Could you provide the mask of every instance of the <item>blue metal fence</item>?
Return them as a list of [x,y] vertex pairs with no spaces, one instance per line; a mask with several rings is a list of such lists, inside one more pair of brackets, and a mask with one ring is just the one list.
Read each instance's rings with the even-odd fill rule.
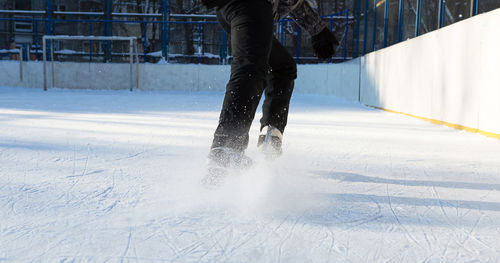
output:
[[[160,26],[161,30],[161,49],[163,57],[168,58],[172,39],[170,36],[172,26],[186,24],[197,27],[198,36],[196,40],[199,50],[201,49],[204,41],[204,30],[207,25],[218,25],[217,21],[158,21],[136,20],[126,20],[86,19],[60,19],[47,17],[47,18],[0,18],[0,21],[13,22],[19,21],[33,23],[33,38],[32,45],[35,50],[34,53],[39,60],[42,52],[40,49],[41,43],[41,37],[44,35],[54,35],[57,27],[61,24],[84,25],[88,28],[87,35],[102,35],[95,28],[96,24],[104,25],[104,35],[112,35],[112,24],[137,24],[144,28],[142,31],[142,47],[143,52],[142,57],[144,58],[148,56],[146,48],[148,44],[147,29],[149,25],[156,24]],[[229,46],[227,42],[228,38],[225,31],[218,27],[219,36],[218,47],[221,64],[227,61],[228,51]],[[349,15],[348,11],[323,17],[333,29],[334,20],[338,20],[340,16],[345,16],[345,30],[340,30],[340,32],[348,33]],[[297,24],[293,33],[296,37],[296,51],[295,56],[298,62],[300,62],[301,46],[301,36],[302,32]],[[285,24],[293,21],[289,19],[284,19],[276,23],[279,28],[281,41],[284,42],[286,37],[286,31],[283,29]],[[341,58],[343,60],[348,59],[347,54],[347,42],[345,41],[342,48],[345,52]],[[95,55],[90,48],[89,54],[84,54],[90,57],[90,61]],[[202,54],[198,51],[198,63],[201,63],[201,58]],[[40,31],[40,25],[45,25],[45,30]],[[110,49],[109,43],[105,43],[106,50]]]
[[[342,42],[338,50],[335,61],[343,61],[402,41],[406,38],[415,37],[454,22],[450,20],[449,8],[451,4],[458,4],[469,5],[470,14],[465,14],[464,18],[479,14],[480,4],[490,0],[464,0],[447,2],[444,0],[426,1],[423,8],[423,0],[352,0],[352,9],[347,9],[339,13],[328,15],[323,17]],[[124,15],[134,17],[129,14],[114,15],[111,11],[113,7],[113,0],[104,0],[104,12],[79,14],[77,15],[86,19],[63,19],[59,17],[63,12],[57,12],[53,10],[53,0],[45,0],[48,7],[34,18],[0,17],[0,22],[10,22],[23,21],[33,23],[33,39],[32,44],[36,57],[40,58],[41,35],[50,35],[57,34],[57,28],[63,24],[80,25],[86,25],[88,35],[100,35],[109,36],[113,35],[113,25],[122,24],[135,24],[142,27],[142,36],[138,36],[142,41],[142,57],[145,61],[149,55],[147,48],[149,44],[147,33],[148,26],[153,25],[159,28],[161,56],[168,60],[171,54],[171,48],[174,42],[172,27],[182,24],[187,24],[193,27],[197,33],[197,63],[202,63],[202,50],[206,42],[207,35],[205,31],[208,26],[216,26],[217,21],[180,21],[172,19],[171,8],[168,0],[161,0],[161,13],[155,14],[148,14],[155,19],[148,20],[144,18],[149,15],[139,15],[132,20],[120,19],[115,19]],[[311,63],[311,47],[306,44],[306,40],[301,29],[291,19],[283,19],[277,23],[277,37],[294,55],[298,63],[305,62]],[[226,33],[218,26],[217,33],[217,50],[219,58],[219,63],[227,63],[231,52]],[[415,20],[408,18],[404,11],[409,11],[409,5],[413,5],[411,9],[415,14]],[[105,42],[105,56],[110,56],[111,42]],[[436,17],[428,17],[429,12],[434,6],[437,10]],[[90,48],[89,60],[96,56]],[[103,31],[99,32],[96,28],[103,27]],[[427,18],[428,27],[424,23]],[[483,7],[481,12],[485,11]]]
[[[53,0],[43,0],[45,6],[44,11],[33,11],[38,18],[26,19],[27,18],[0,17],[0,21],[12,22],[21,21],[29,22],[33,23],[33,41],[31,42],[35,50],[35,55],[39,60],[40,56],[41,36],[57,34],[57,28],[62,24],[68,24],[79,25],[84,24],[88,26],[88,35],[94,35],[113,36],[113,24],[137,24],[141,26],[143,35],[138,37],[142,39],[143,51],[142,57],[145,59],[148,55],[146,48],[148,45],[147,29],[149,25],[155,25],[160,26],[161,50],[162,57],[168,60],[172,42],[172,26],[179,24],[188,24],[197,28],[198,34],[197,38],[198,50],[201,50],[204,43],[204,29],[209,25],[218,24],[214,21],[174,21],[171,17],[171,0],[161,0],[160,5],[160,13],[156,14],[139,14],[132,20],[123,20],[115,19],[115,13],[113,13],[113,8],[114,0],[102,0],[102,12],[63,12],[54,10],[56,6]],[[218,32],[220,36],[218,46],[220,63],[225,63],[229,54],[231,53],[227,44],[227,37],[225,32],[219,28]],[[303,53],[301,47],[302,32],[297,25],[295,32],[289,32],[296,37],[296,43],[295,56],[299,63],[301,59],[300,54]],[[111,42],[105,41],[105,59],[108,60],[111,53]],[[61,19],[60,15],[64,13],[71,15],[76,15],[80,18],[85,17],[85,19]],[[340,30],[347,33],[349,24],[349,11],[338,14],[346,16],[345,30]],[[88,56],[91,61],[95,56],[91,47]],[[96,24],[99,24],[104,30],[100,32],[96,32]],[[330,20],[330,24],[333,25],[334,15],[324,19]],[[198,51],[198,63],[201,63],[202,54]],[[345,41],[342,50],[347,51],[347,41]],[[283,41],[286,35],[283,29],[281,37]],[[345,51],[342,60],[349,59]],[[129,17],[134,17],[129,14],[118,14],[118,17],[125,15]],[[155,20],[146,20],[145,17],[153,17]],[[284,21],[279,21],[278,24],[283,25]]]

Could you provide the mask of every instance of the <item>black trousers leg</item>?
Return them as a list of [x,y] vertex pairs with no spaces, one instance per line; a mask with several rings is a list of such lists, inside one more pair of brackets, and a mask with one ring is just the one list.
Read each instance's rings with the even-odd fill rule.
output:
[[248,147],[248,133],[265,86],[266,77],[269,69],[269,59],[273,40],[273,16],[271,4],[265,0],[235,0],[218,9],[217,14],[220,24],[231,34],[231,46],[233,53],[233,62],[231,66],[231,76],[227,86],[218,126],[215,132],[212,147],[228,147],[241,152]]
[[270,72],[267,77],[267,85],[265,89],[265,99],[263,105],[263,116],[260,121],[261,123],[261,129],[267,125],[271,125],[277,128],[283,133],[287,123],[289,107],[290,102],[294,87],[294,81],[297,76],[297,70],[296,63],[293,58],[277,39],[274,38],[269,61],[270,67]]

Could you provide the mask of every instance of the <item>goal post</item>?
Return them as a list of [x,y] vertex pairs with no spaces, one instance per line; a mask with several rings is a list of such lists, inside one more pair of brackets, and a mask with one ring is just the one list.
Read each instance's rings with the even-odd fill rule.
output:
[[[69,40],[76,41],[127,41],[129,44],[129,52],[128,52],[130,68],[129,76],[130,86],[130,92],[134,89],[139,89],[139,65],[138,44],[137,37],[106,36],[79,36],[57,35],[43,35],[43,79],[44,91],[47,91],[49,84],[47,78],[48,69],[47,69],[49,62],[47,53],[50,52],[50,65],[51,69],[50,82],[51,83],[50,88],[55,87],[56,80],[56,76],[54,62],[54,41],[61,41]],[[135,65],[135,75],[134,72],[134,63]],[[90,60],[89,63],[93,63]]]

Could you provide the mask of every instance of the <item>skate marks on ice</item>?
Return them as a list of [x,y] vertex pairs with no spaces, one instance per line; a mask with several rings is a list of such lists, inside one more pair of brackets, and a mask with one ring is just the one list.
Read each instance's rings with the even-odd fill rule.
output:
[[249,169],[231,173],[227,175],[223,183],[215,188],[206,188],[201,185],[198,189],[189,189],[194,193],[199,196],[198,200],[209,205],[224,207],[242,216],[264,216],[282,215],[287,212],[294,211],[298,212],[308,208],[314,201],[309,200],[313,197],[311,186],[307,183],[309,179],[304,177],[302,171],[287,166],[286,163],[277,160],[273,162],[266,161],[263,156],[258,156],[254,165]]
[[[378,210],[373,216],[373,220],[365,221],[355,227],[355,230],[364,229],[369,232],[376,231],[386,239],[381,239],[380,245],[391,243],[393,250],[405,249],[399,258],[404,261],[416,261],[461,262],[471,260],[494,262],[499,258],[498,237],[500,226],[498,219],[500,208],[498,193],[494,186],[480,183],[406,180],[396,180],[374,176],[370,176],[353,173],[316,170],[310,172],[322,180],[326,180],[338,184],[338,188],[349,189],[343,192],[331,193],[321,193],[324,199],[332,199],[332,204],[336,203],[337,208],[342,208],[342,203],[346,208],[345,218],[351,218],[350,211],[368,211],[376,206]],[[454,184],[458,186],[451,194],[447,188]],[[397,245],[386,240],[400,240]],[[401,235],[408,242],[401,242]],[[378,245],[373,248],[379,250]]]
[[[319,195],[316,190],[316,181],[303,170],[279,160],[272,164],[257,162],[256,166],[238,176],[229,177],[221,187],[215,190],[207,190],[202,187],[190,187],[186,184],[186,190],[197,194],[183,199],[189,203],[174,213],[188,221],[174,227],[170,226],[168,231],[180,231],[177,227],[190,229],[202,237],[196,238],[203,240],[197,244],[198,249],[193,250],[191,254],[182,254],[183,259],[200,256],[197,260],[204,262],[223,262],[244,256],[246,262],[300,262],[307,260],[326,262],[335,258],[350,259],[348,241],[334,228],[341,227],[354,228],[379,217],[379,208],[375,206],[369,209],[355,209],[346,202],[337,202]],[[361,256],[352,256],[360,260]],[[186,240],[181,238],[180,243]]]
[[[257,166],[239,177],[232,177],[219,191],[208,191],[199,185],[204,171],[201,166],[206,156],[213,126],[217,119],[221,94],[73,91],[53,90],[43,94],[39,91],[15,89],[0,95],[2,102],[0,135],[0,258],[8,261],[155,262],[463,262],[471,261],[496,262],[500,259],[500,220],[496,158],[484,158],[499,152],[489,141],[366,109],[356,104],[338,105],[332,98],[300,97],[292,114],[283,157],[270,165],[259,160],[257,150],[251,145],[248,154],[257,161]],[[391,170],[385,154],[381,149],[412,160],[426,158],[424,153],[437,152],[436,162],[424,161],[420,167],[398,159],[396,169]],[[414,131],[411,138],[392,136],[406,124]],[[473,149],[462,157],[449,156],[461,148]],[[428,141],[440,143],[414,142],[414,137],[427,134]],[[422,170],[438,166],[443,170],[422,175]],[[379,140],[381,122],[385,140]],[[367,124],[373,128],[366,131],[358,128]],[[365,158],[367,153],[374,155],[375,162]],[[424,147],[421,151],[408,151],[415,147]],[[424,145],[439,145],[428,150]],[[465,167],[464,160],[474,165]],[[312,106],[318,111],[308,112]],[[373,166],[366,170],[365,163]],[[341,108],[343,112],[330,112]]]
[[[286,156],[271,165],[259,161],[257,166],[238,177],[230,178],[219,191],[207,191],[198,185],[203,169],[196,167],[186,167],[186,162],[172,168],[177,172],[167,174],[150,181],[117,173],[116,185],[110,192],[104,185],[113,186],[110,176],[102,184],[102,188],[91,196],[103,197],[103,201],[113,201],[114,195],[135,184],[146,186],[147,191],[138,192],[131,196],[115,196],[121,203],[111,211],[99,213],[93,210],[94,202],[85,197],[83,189],[68,192],[68,200],[72,205],[66,208],[56,202],[57,213],[46,217],[53,223],[45,221],[23,232],[19,229],[11,229],[19,239],[33,234],[47,236],[52,241],[46,246],[33,236],[33,242],[41,249],[23,250],[29,260],[53,261],[62,257],[56,257],[55,250],[68,255],[66,259],[80,261],[121,261],[222,262],[244,261],[249,262],[334,262],[341,261],[354,262],[387,260],[388,246],[394,261],[425,261],[426,256],[439,262],[455,258],[456,251],[463,250],[464,259],[481,257],[476,252],[486,253],[483,258],[492,258],[497,248],[493,238],[480,234],[486,226],[499,226],[493,219],[461,207],[456,211],[443,200],[443,213],[439,200],[414,206],[418,199],[398,197],[399,191],[386,183],[378,183],[380,189],[362,188],[358,189],[344,181],[318,176],[318,172],[298,165]],[[92,180],[79,182],[75,187],[92,186],[91,181],[101,177],[95,173]],[[80,243],[79,248],[73,251],[65,250],[65,243],[73,244]],[[58,212],[70,214],[73,206],[75,214],[57,219]],[[50,234],[54,222],[63,230]],[[133,205],[127,206],[122,202],[136,200]],[[435,194],[431,187],[427,187],[432,198]],[[143,174],[154,174],[154,172],[142,169]],[[32,211],[37,214],[51,208]],[[84,170],[85,166],[82,158],[80,170]],[[12,253],[7,250],[7,254],[12,258]],[[336,172],[323,172],[330,175]],[[25,226],[31,225],[28,219]],[[109,243],[111,237],[114,244]]]
[[357,202],[372,202],[369,200],[376,200],[377,202],[386,204],[392,201],[392,203],[428,207],[443,207],[459,209],[468,209],[500,212],[500,202],[482,201],[469,200],[465,199],[455,200],[436,198],[437,193],[436,188],[450,188],[456,191],[462,190],[466,192],[469,190],[481,190],[481,192],[487,193],[500,191],[500,184],[493,184],[466,182],[442,181],[416,180],[411,180],[389,179],[380,177],[368,176],[353,173],[320,171],[313,171],[313,173],[323,178],[330,179],[342,182],[357,183],[364,183],[376,185],[383,187],[386,185],[392,185],[404,187],[422,187],[430,190],[432,198],[410,197],[393,197],[389,201],[388,196],[378,195],[354,194],[343,194],[335,196],[343,199],[347,198]]
[[[307,191],[298,187],[291,189],[297,182],[293,175],[276,174],[275,167],[257,165],[256,167],[240,175],[229,178],[224,185],[216,190],[208,190],[201,186],[197,180],[201,179],[202,169],[196,168],[189,168],[172,178],[173,185],[169,186],[164,184],[157,189],[153,188],[143,198],[149,203],[133,210],[137,214],[149,215],[149,220],[133,233],[131,244],[141,243],[141,248],[136,247],[138,251],[143,251],[146,244],[159,244],[148,249],[159,249],[160,245],[164,248],[157,254],[174,262],[231,262],[235,261],[258,262],[278,262],[280,257],[285,262],[292,259],[305,258],[309,252],[302,250],[300,258],[290,254],[290,248],[295,246],[294,239],[299,238],[308,232],[301,225],[300,219],[312,201],[304,198]],[[132,253],[124,258],[131,260],[136,259]],[[150,194],[157,197],[153,200],[149,198]],[[130,254],[132,244],[128,250]]]
[[[399,251],[394,261],[406,261],[445,260],[475,258],[490,258],[498,252],[494,236],[476,235],[476,231],[482,232],[487,229],[498,225],[493,218],[489,218],[480,211],[466,207],[446,206],[450,200],[421,201],[417,198],[400,198],[397,189],[389,188],[387,184],[382,185],[382,190],[388,195],[350,193],[350,187],[316,177],[306,170],[294,169],[277,169],[283,173],[272,172],[261,179],[257,176],[266,174],[261,170],[255,169],[225,185],[226,189],[216,192],[209,192],[210,203],[205,214],[209,218],[215,215],[222,220],[217,223],[202,219],[204,213],[191,211],[206,227],[200,226],[200,231],[206,233],[210,228],[213,232],[206,235],[216,237],[216,243],[225,242],[226,246],[213,245],[201,260],[229,260],[253,249],[255,253],[252,262],[274,262],[285,259],[292,262],[315,259],[319,262],[328,262],[334,260],[359,262],[369,258],[375,261],[384,261],[387,246],[391,246],[391,251]],[[240,230],[246,233],[243,243],[236,248],[228,238],[242,239]],[[228,225],[215,230],[210,226],[214,223],[219,226],[222,221]],[[260,191],[254,191],[253,185],[257,187]],[[464,247],[468,249],[461,252],[457,252]],[[254,179],[251,183],[245,176]],[[240,191],[248,187],[249,192]],[[372,246],[369,250],[361,249]],[[401,238],[407,242],[400,242]]]
[[312,171],[312,173],[319,175],[325,178],[336,179],[334,180],[353,182],[369,183],[388,184],[396,185],[415,186],[442,187],[447,188],[458,189],[456,188],[463,189],[491,190],[500,191],[500,184],[499,184],[468,182],[440,181],[418,180],[411,180],[389,179],[378,177],[372,177],[364,175],[352,173],[339,172],[317,171]]

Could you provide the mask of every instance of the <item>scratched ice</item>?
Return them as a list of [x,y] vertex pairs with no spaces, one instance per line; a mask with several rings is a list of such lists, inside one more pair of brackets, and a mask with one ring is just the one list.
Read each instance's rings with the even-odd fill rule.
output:
[[0,88],[0,260],[56,262],[70,261],[89,262],[111,261],[226,262],[500,262],[500,141],[369,108],[332,97],[295,95],[291,104],[289,124],[285,133],[283,157],[273,163],[265,162],[256,149],[259,113],[252,128],[248,153],[258,164],[239,176],[233,176],[218,190],[207,190],[200,186],[205,159],[217,121],[223,93],[92,91],[48,90]]

